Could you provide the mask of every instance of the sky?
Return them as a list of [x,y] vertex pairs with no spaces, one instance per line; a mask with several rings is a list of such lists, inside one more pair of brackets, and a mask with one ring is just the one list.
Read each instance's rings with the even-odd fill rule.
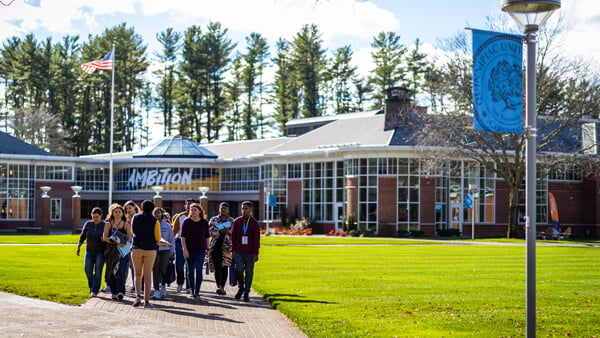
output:
[[[160,51],[160,46],[156,39],[156,34],[170,27],[182,32],[191,25],[205,26],[212,21],[219,21],[228,31],[228,35],[242,52],[245,47],[245,37],[252,32],[257,32],[264,36],[272,47],[278,38],[291,40],[303,25],[315,23],[322,35],[323,47],[330,51],[349,44],[354,52],[354,61],[363,75],[373,67],[370,61],[370,44],[377,33],[392,31],[400,35],[403,45],[412,45],[418,37],[424,52],[435,54],[439,46],[438,41],[464,31],[465,27],[486,29],[486,17],[509,16],[500,10],[501,0],[425,0],[417,1],[393,0],[84,0],[0,0],[0,41],[4,42],[8,37],[17,36],[22,37],[32,32],[40,41],[50,36],[57,43],[64,35],[79,35],[81,41],[87,41],[88,35],[100,35],[104,29],[125,23],[143,37],[148,46],[148,56],[153,57],[154,53]],[[593,58],[600,63],[600,0],[563,0],[561,8],[552,16],[551,21],[561,15],[566,19],[568,30],[564,33],[565,50],[582,57]],[[516,25],[509,18],[509,23],[517,30]]]

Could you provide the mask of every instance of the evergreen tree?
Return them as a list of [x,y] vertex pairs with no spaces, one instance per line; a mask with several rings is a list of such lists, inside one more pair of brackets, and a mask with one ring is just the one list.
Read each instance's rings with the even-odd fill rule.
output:
[[211,142],[218,139],[220,131],[224,123],[224,117],[223,119],[225,96],[223,95],[224,87],[224,75],[231,62],[230,54],[236,45],[227,36],[228,29],[223,29],[220,23],[216,22],[212,22],[208,24],[207,31],[203,38],[203,44],[204,52],[207,58],[207,62],[205,66],[207,78],[206,105],[207,120],[206,127],[206,133],[207,141]]
[[228,130],[228,140],[235,141],[240,140],[240,133],[242,118],[242,101],[241,97],[243,93],[243,71],[242,56],[238,54],[233,60],[231,70],[231,79],[225,85],[226,104],[228,113],[226,114],[225,125]]
[[161,67],[154,72],[158,79],[158,82],[156,90],[157,96],[155,100],[162,113],[163,123],[163,136],[167,136],[171,135],[173,124],[173,117],[175,106],[175,90],[176,68],[176,63],[181,44],[181,34],[173,30],[173,28],[168,28],[164,31],[156,35],[157,39],[163,48],[161,53],[155,53]]
[[427,54],[420,52],[421,43],[418,37],[415,41],[415,45],[410,50],[408,54],[407,60],[407,64],[408,82],[407,88],[411,90],[413,95],[413,101],[416,101],[416,95],[421,92],[420,88],[423,87],[425,74],[429,71],[430,67],[429,63],[426,60]]
[[400,43],[400,36],[393,32],[380,32],[374,39],[370,46],[376,50],[371,53],[375,66],[371,80],[374,86],[373,103],[373,109],[380,109],[385,99],[385,90],[391,87],[404,85],[405,77],[405,70],[403,66],[403,57],[406,52],[406,47]]
[[353,52],[351,46],[347,45],[337,49],[335,49],[331,65],[328,70],[328,72],[332,89],[332,95],[333,109],[335,114],[344,114],[352,111],[352,92],[351,94],[352,79],[356,76],[357,67],[351,65]]
[[285,135],[285,126],[288,121],[295,118],[299,118],[300,111],[299,108],[299,88],[297,72],[294,64],[292,58],[291,44],[285,40],[279,39],[276,43],[276,48],[277,52],[273,61],[276,67],[275,76],[273,86],[273,94],[272,101],[275,111],[275,119],[278,123],[279,129],[281,134]]
[[[252,33],[246,38],[247,50],[244,56],[245,65],[243,71],[243,80],[246,99],[246,103],[244,108],[245,134],[245,139],[252,139],[256,138],[256,127],[258,127],[261,133],[260,137],[262,138],[264,134],[264,117],[262,111],[262,106],[261,102],[263,85],[262,80],[262,76],[267,58],[269,54],[267,41],[259,33]],[[255,126],[253,120],[257,121]],[[257,108],[256,100],[259,103]]]
[[321,47],[322,41],[316,25],[313,24],[309,25],[304,25],[294,38],[292,45],[292,61],[295,66],[295,74],[298,78],[300,89],[302,112],[303,117],[312,117],[322,115],[323,108],[321,104],[323,99],[319,92],[323,85],[323,72],[326,65],[325,52]]

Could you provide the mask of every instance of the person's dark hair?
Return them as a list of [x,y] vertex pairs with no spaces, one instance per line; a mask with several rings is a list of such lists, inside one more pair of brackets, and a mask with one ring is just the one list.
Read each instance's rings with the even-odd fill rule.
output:
[[155,207],[154,203],[152,201],[148,200],[144,200],[142,203],[142,211],[145,215],[149,215],[151,216],[153,215],[153,211]]
[[253,205],[251,201],[243,201],[241,205],[244,206],[246,206],[250,208],[253,208]]
[[225,207],[229,208],[229,204],[226,202],[221,202],[219,205],[219,209],[223,207]]
[[197,200],[193,198],[189,198],[185,200],[186,205],[187,204],[198,203],[198,200]]
[[97,214],[102,215],[103,211],[102,212],[101,208],[97,207],[94,207],[91,212],[92,216],[93,214]]

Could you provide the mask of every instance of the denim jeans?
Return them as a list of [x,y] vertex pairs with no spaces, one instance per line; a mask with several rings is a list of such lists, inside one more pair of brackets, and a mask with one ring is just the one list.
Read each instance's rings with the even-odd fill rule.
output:
[[189,251],[189,257],[187,260],[189,272],[189,279],[190,285],[193,294],[198,294],[203,280],[203,266],[206,253],[206,250],[202,250],[200,251]]
[[[186,288],[190,289],[190,283],[188,273],[186,273],[186,260],[183,255],[183,250],[181,241],[181,237],[175,240],[175,259],[176,271],[177,285],[183,285],[185,278]],[[187,270],[189,271],[189,267]]]
[[98,293],[99,291],[102,278],[102,271],[104,267],[105,262],[105,258],[103,252],[97,253],[92,253],[86,252],[84,262],[84,270],[88,281],[88,285],[90,292],[94,293]]
[[254,262],[254,254],[245,254],[235,253],[235,257],[234,257],[236,269],[236,274],[238,283],[238,287],[246,292],[249,292],[251,287],[253,278]]

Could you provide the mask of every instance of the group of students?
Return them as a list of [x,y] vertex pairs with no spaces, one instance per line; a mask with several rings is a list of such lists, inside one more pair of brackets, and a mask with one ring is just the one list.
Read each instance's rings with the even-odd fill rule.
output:
[[84,269],[88,282],[89,292],[93,298],[98,295],[102,281],[102,271],[105,266],[106,290],[111,292],[113,300],[123,300],[125,293],[125,284],[131,262],[134,291],[136,295],[133,306],[141,306],[143,290],[143,307],[148,308],[154,307],[150,302],[152,286],[154,290],[152,298],[159,299],[167,295],[166,287],[170,281],[168,270],[169,263],[175,259],[177,292],[181,292],[186,282],[186,290],[193,298],[198,299],[201,285],[203,268],[206,256],[211,270],[215,275],[216,291],[217,295],[224,295],[229,269],[233,263],[238,290],[234,298],[248,302],[253,276],[254,264],[258,259],[260,244],[260,228],[252,213],[253,206],[250,201],[242,202],[241,215],[235,219],[229,215],[229,206],[227,202],[219,203],[219,213],[207,221],[206,213],[197,200],[187,199],[185,203],[185,211],[174,216],[172,222],[164,209],[155,207],[154,203],[149,200],[142,201],[141,209],[131,200],[122,205],[115,203],[111,205],[106,219],[102,221],[102,210],[97,207],[93,208],[91,214],[92,219],[83,225],[76,252],[79,257],[82,244],[87,241],[84,263]]

